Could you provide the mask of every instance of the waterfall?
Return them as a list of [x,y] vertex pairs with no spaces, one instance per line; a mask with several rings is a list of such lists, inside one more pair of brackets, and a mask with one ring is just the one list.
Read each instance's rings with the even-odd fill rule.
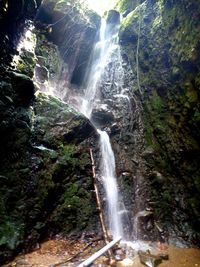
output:
[[[51,94],[70,104],[91,120],[99,135],[100,152],[99,177],[102,181],[103,188],[105,192],[106,206],[108,216],[106,222],[111,233],[114,239],[122,235],[123,242],[134,249],[139,250],[142,245],[138,243],[137,228],[137,215],[134,226],[130,218],[130,213],[126,208],[122,200],[118,187],[115,166],[115,159],[110,140],[108,134],[100,128],[101,123],[95,122],[95,112],[100,110],[99,107],[107,104],[110,105],[110,110],[115,112],[113,118],[116,118],[116,126],[120,128],[120,141],[123,131],[129,130],[128,134],[132,134],[135,123],[133,115],[130,120],[129,114],[133,114],[132,105],[132,99],[137,110],[137,101],[130,91],[126,81],[127,77],[124,73],[120,50],[118,33],[119,25],[112,23],[108,24],[102,18],[101,27],[99,33],[99,40],[97,41],[91,54],[89,67],[86,71],[83,88],[78,87],[79,91],[68,90],[66,95],[66,88],[70,81],[70,76],[67,71],[69,66],[60,64],[61,71],[59,76],[60,80],[56,78],[53,84],[56,89],[50,92],[50,86],[43,85]],[[135,232],[135,242],[127,242],[128,240],[132,241],[132,232]],[[38,148],[42,150],[47,148],[40,146]],[[129,200],[125,199],[128,204]],[[137,135],[135,139],[137,142]],[[123,128],[124,125],[128,126]],[[125,165],[124,162],[120,163]],[[103,101],[101,103],[101,97]],[[122,169],[121,164],[120,169]]]
[[[90,66],[90,70],[86,79],[86,88],[82,100],[82,104],[79,110],[90,119],[95,104],[99,97],[99,87],[101,83],[101,77],[104,72],[109,59],[112,53],[117,48],[118,36],[118,25],[110,24],[106,25],[106,21],[102,19],[100,31],[100,39],[95,45]],[[108,217],[109,229],[114,239],[122,235],[123,238],[122,222],[119,207],[119,198],[117,181],[115,171],[115,159],[108,134],[104,131],[96,129],[100,136],[100,148],[101,156],[100,171],[100,175],[102,179],[103,185],[106,195],[107,204],[108,210]]]
[[107,133],[105,131],[97,130],[100,136],[101,158],[101,174],[104,188],[106,193],[108,208],[108,215],[109,227],[111,232],[113,236],[113,238],[116,238],[120,236],[123,236],[122,225],[120,214],[119,205],[119,200],[117,182],[115,172],[115,160],[113,151],[111,146],[109,137]]
[[[99,39],[96,43],[93,50],[88,70],[86,72],[84,84],[85,88],[82,96],[76,94],[76,104],[72,100],[72,105],[88,118],[91,120],[92,112],[94,108],[100,101],[100,87],[105,86],[102,81],[102,76],[105,75],[107,66],[111,63],[114,64],[114,73],[107,73],[107,75],[111,76],[111,82],[106,90],[111,92],[113,87],[118,88],[115,91],[117,99],[118,97],[129,98],[124,93],[122,89],[122,71],[120,49],[118,43],[118,33],[119,25],[113,24],[114,23],[107,24],[103,18],[102,20],[99,35]],[[103,187],[105,192],[107,203],[108,223],[110,231],[114,239],[120,236],[124,237],[122,223],[123,216],[126,212],[123,203],[120,203],[115,168],[115,159],[109,137],[107,133],[98,129],[93,120],[92,123],[95,126],[100,137],[100,152],[101,158],[99,175],[102,179]],[[64,78],[58,82],[58,90],[50,92],[50,85],[46,89],[50,95],[51,92],[54,96],[59,98],[64,102],[66,98],[62,91]],[[113,62],[113,54],[116,54],[116,62]],[[68,95],[68,101],[69,103],[72,96]],[[120,204],[123,207],[120,211]]]
[[94,105],[94,101],[97,91],[98,84],[105,66],[106,59],[105,50],[105,46],[106,38],[105,40],[106,21],[102,19],[101,23],[100,34],[100,39],[96,44],[93,52],[92,59],[88,76],[86,79],[86,88],[84,92],[84,95],[82,99],[82,103],[81,108],[80,106],[81,111],[85,116],[90,117]]
[[118,46],[118,25],[106,24],[106,22],[103,18],[101,21],[100,36],[99,40],[96,44],[93,50],[91,62],[85,80],[86,88],[82,97],[82,104],[78,108],[83,114],[89,118],[91,117],[91,114],[97,100],[99,100],[99,89],[101,82],[101,78],[104,72],[109,59],[111,57],[112,53]]

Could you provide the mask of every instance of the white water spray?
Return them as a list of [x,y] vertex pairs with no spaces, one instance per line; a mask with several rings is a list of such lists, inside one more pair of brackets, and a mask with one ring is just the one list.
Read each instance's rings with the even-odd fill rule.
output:
[[[101,82],[101,78],[104,71],[108,63],[109,58],[113,52],[117,48],[118,36],[118,31],[117,26],[113,25],[106,25],[106,21],[102,19],[101,27],[100,32],[100,40],[96,44],[94,48],[90,70],[87,79],[86,83],[87,85],[84,94],[80,111],[89,118],[91,117],[91,114],[95,105],[95,101],[98,99],[99,87]],[[120,236],[124,237],[123,236],[122,223],[120,214],[119,205],[119,200],[118,189],[115,171],[115,160],[113,152],[108,134],[104,131],[97,129],[100,136],[101,163],[100,166],[100,175],[102,178],[103,185],[106,195],[107,204],[108,210],[108,218],[109,228],[114,239]]]
[[[118,25],[109,24],[107,25],[105,20],[102,19],[99,37],[99,40],[96,44],[93,50],[90,67],[87,72],[85,81],[86,87],[82,96],[76,96],[77,104],[73,104],[80,112],[90,119],[93,110],[97,102],[100,101],[99,92],[102,81],[102,77],[105,73],[106,68],[112,61],[112,55],[115,54],[119,57],[117,60],[117,64],[115,67],[115,72],[111,78],[111,86],[114,84],[116,88],[122,88],[122,80],[121,73],[122,67],[117,65],[121,64],[120,51],[118,43]],[[115,159],[108,134],[104,131],[97,129],[100,136],[100,151],[101,155],[100,174],[102,178],[103,186],[105,191],[108,211],[108,219],[109,229],[113,237],[113,238],[124,237],[122,223],[122,215],[125,209],[121,210],[119,208],[119,199],[118,188],[115,169]],[[62,83],[55,95],[55,90],[51,92],[54,95],[62,100],[63,100],[63,95],[61,89],[63,88]],[[126,97],[120,89],[116,93],[122,97]],[[110,86],[109,90],[113,90]]]
[[91,63],[89,71],[86,80],[86,88],[84,92],[84,94],[82,98],[82,104],[79,108],[79,109],[83,114],[89,118],[91,117],[91,114],[95,104],[95,102],[98,98],[99,88],[101,80],[102,75],[104,72],[109,59],[112,53],[116,48],[118,40],[118,29],[115,25],[111,27],[107,26],[106,22],[103,18],[101,22],[100,34],[100,38],[98,42],[96,44],[93,51]]
[[[112,92],[112,96],[117,102],[122,100],[131,107],[130,100],[126,88],[122,88],[124,84],[123,79],[123,71],[122,62],[119,45],[118,44],[118,30],[116,25],[106,25],[106,21],[102,20],[101,28],[99,36],[100,36],[100,40],[95,45],[91,61],[90,68],[87,73],[87,77],[85,82],[86,86],[83,96],[75,95],[77,102],[71,104],[87,117],[90,118],[93,110],[96,104],[100,99],[99,95],[99,91],[102,84],[107,91]],[[108,134],[105,131],[97,130],[100,136],[101,164],[100,175],[102,178],[103,185],[106,195],[108,211],[108,220],[109,228],[114,239],[120,236],[122,237],[125,244],[135,250],[139,250],[143,249],[147,251],[146,247],[150,249],[145,243],[137,242],[126,242],[125,234],[126,236],[131,233],[124,228],[127,227],[127,220],[126,219],[128,212],[125,207],[118,207],[123,205],[122,201],[120,204],[115,167],[115,160]],[[63,95],[62,90],[67,88],[60,82],[68,80],[68,78],[63,78],[58,84],[59,88],[50,92],[56,97],[58,97],[63,100]],[[106,85],[102,83],[102,75],[109,77],[109,81]],[[113,72],[107,72],[107,68],[110,63],[113,67]],[[36,149],[45,150],[46,148],[39,145]],[[129,113],[133,113],[131,109]],[[137,234],[137,229],[135,231]]]
[[123,236],[121,217],[120,218],[119,201],[118,190],[116,177],[115,170],[115,160],[113,151],[111,146],[110,141],[108,134],[104,131],[97,130],[100,136],[101,156],[101,174],[104,188],[106,193],[108,209],[109,227],[114,239],[120,236]]

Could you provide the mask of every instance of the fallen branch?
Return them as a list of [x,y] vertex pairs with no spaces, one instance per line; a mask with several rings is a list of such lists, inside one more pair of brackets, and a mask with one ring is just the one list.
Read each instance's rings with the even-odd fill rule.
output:
[[[101,203],[100,196],[97,184],[96,171],[92,149],[91,147],[90,150],[90,154],[92,166],[93,177],[94,183],[94,188],[96,199],[97,205],[97,209],[98,207],[99,213],[100,221],[102,229],[105,242],[107,245],[109,242],[109,237],[105,222],[104,216],[103,213],[103,209]],[[114,257],[113,252],[110,250],[108,250],[108,254],[111,261]]]
[[97,207],[99,211],[99,215],[102,229],[104,238],[107,245],[109,242],[109,238],[105,223],[105,220],[103,215],[103,211],[101,203],[100,196],[97,184],[96,171],[93,155],[91,147],[90,149],[90,154],[92,166],[93,177],[94,183],[95,196],[96,196]]
[[86,260],[77,266],[78,267],[86,267],[90,265],[92,263],[98,258],[104,254],[104,253],[108,251],[117,243],[121,240],[121,237],[119,237],[115,239],[109,243],[101,249],[95,253],[90,257]]

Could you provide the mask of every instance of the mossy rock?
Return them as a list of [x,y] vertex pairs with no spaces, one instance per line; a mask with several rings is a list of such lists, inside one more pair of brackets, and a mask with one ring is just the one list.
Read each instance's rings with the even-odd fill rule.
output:
[[[172,224],[180,225],[179,230],[174,226],[174,231],[180,236],[184,233],[185,240],[196,243],[195,239],[192,240],[190,230],[196,234],[196,224],[199,223],[199,199],[198,195],[199,189],[199,169],[196,167],[199,163],[200,136],[199,135],[199,82],[200,65],[197,59],[200,55],[198,33],[200,29],[200,24],[198,19],[200,12],[200,4],[193,0],[178,4],[173,1],[160,1],[146,1],[132,11],[122,20],[122,24],[120,30],[120,35],[123,58],[127,58],[126,62],[130,62],[134,78],[139,74],[139,79],[142,95],[138,97],[141,101],[143,109],[144,130],[146,142],[146,147],[152,147],[154,153],[145,157],[146,163],[150,170],[154,169],[163,174],[164,179],[161,186],[156,179],[150,180],[152,197],[158,202],[155,212],[169,228],[173,228]],[[134,88],[138,88],[137,79],[135,78],[132,83]],[[184,221],[188,222],[187,232],[185,234]],[[170,209],[174,209],[174,214],[170,215]],[[136,56],[138,60],[138,67],[136,70]],[[139,50],[137,55],[138,40],[139,42]],[[160,195],[157,194],[157,190],[160,190]],[[177,215],[181,212],[181,216]]]
[[13,72],[11,73],[12,81],[11,79],[12,86],[16,94],[16,96],[14,100],[18,106],[23,106],[27,107],[32,103],[35,98],[34,93],[35,95],[35,88],[33,82],[29,77],[25,75],[20,73]]
[[36,118],[35,122],[38,126],[38,130],[40,129],[43,133],[43,141],[47,144],[52,147],[56,145],[60,145],[64,142],[71,143],[69,142],[77,143],[81,143],[84,139],[89,137],[95,130],[94,128],[87,118],[74,109],[70,107],[66,104],[61,102],[54,97],[49,96],[39,93],[37,99],[35,108],[36,112]]

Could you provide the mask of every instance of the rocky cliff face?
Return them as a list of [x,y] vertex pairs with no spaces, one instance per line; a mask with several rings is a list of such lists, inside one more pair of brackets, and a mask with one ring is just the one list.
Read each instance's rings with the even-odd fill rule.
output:
[[[48,0],[44,1],[36,17],[36,23],[37,27],[43,32],[47,39],[54,43],[59,48],[60,56],[68,66],[64,69],[65,75],[65,79],[76,85],[82,85],[86,69],[90,58],[90,54],[92,50],[97,34],[100,22],[100,17],[95,13],[91,11],[87,10],[80,6],[79,1],[62,1]],[[44,56],[44,51],[39,52]]]
[[[25,244],[27,248],[34,247],[37,241],[53,233],[62,232],[67,233],[77,233],[85,230],[97,229],[95,205],[91,206],[91,202],[95,203],[92,191],[91,170],[88,147],[95,146],[96,135],[92,125],[82,115],[65,103],[37,91],[37,86],[45,90],[51,85],[46,82],[54,80],[54,88],[63,90],[63,94],[67,97],[67,91],[76,98],[84,82],[91,51],[97,36],[100,18],[92,12],[87,11],[83,14],[77,1],[68,1],[68,5],[63,5],[63,1],[45,0],[36,17],[34,35],[30,35],[35,43],[35,49],[16,51],[17,43],[27,25],[31,25],[24,22],[34,16],[40,1],[0,1],[0,36],[1,53],[0,95],[1,125],[0,156],[1,160],[0,175],[0,254],[2,262],[13,255],[13,251],[20,250]],[[127,216],[129,230],[136,236],[145,239],[167,239],[168,235],[173,242],[180,241],[187,244],[199,245],[200,202],[199,195],[199,116],[199,54],[200,6],[195,0],[177,2],[170,0],[149,0],[137,2],[125,0],[119,3],[117,7],[123,14],[120,30],[121,59],[118,54],[113,54],[112,62],[106,67],[101,88],[102,105],[97,106],[93,113],[93,119],[109,132],[117,161],[117,174],[125,205],[128,209]],[[20,53],[19,63],[12,66],[13,55]],[[36,85],[32,81],[35,66]],[[118,82],[112,79],[118,75]]]
[[41,2],[40,0],[36,1],[34,0],[26,1],[20,0],[14,1],[8,0],[4,0],[0,2],[0,55],[3,62],[8,64],[12,61],[12,56],[16,54],[16,48],[20,37],[22,33],[27,22],[35,17],[37,6],[39,6]]
[[[90,231],[97,228],[96,213],[94,197],[89,152],[89,147],[93,146],[96,136],[94,129],[90,122],[73,108],[55,98],[36,92],[38,88],[32,81],[35,65],[37,71],[36,76],[39,86],[43,86],[49,77],[55,78],[61,65],[58,58],[62,56],[62,49],[51,42],[54,38],[54,27],[51,35],[46,28],[50,22],[44,23],[39,21],[40,15],[43,9],[39,12],[38,19],[37,38],[33,31],[33,23],[26,23],[26,20],[32,18],[36,12],[36,1],[16,1],[16,5],[11,1],[2,1],[1,6],[1,24],[2,30],[1,49],[0,100],[1,119],[0,126],[0,155],[1,162],[0,173],[0,252],[0,263],[11,257],[18,251],[24,248],[28,250],[34,248],[38,241],[47,236],[61,232],[65,233],[78,234],[85,230]],[[79,52],[77,36],[72,36],[73,50]],[[72,58],[65,56],[63,60],[67,66],[71,64]],[[81,21],[81,16],[74,8],[72,12],[78,16],[76,22]],[[75,67],[78,63],[77,58],[74,54]],[[82,38],[84,42],[90,41],[92,46],[91,40]],[[19,49],[16,44],[21,40]],[[94,41],[96,32],[94,32],[92,39]],[[72,76],[75,71],[72,67]],[[22,46],[28,42],[28,46]],[[83,30],[83,25],[79,30]],[[61,14],[67,17],[65,13]]]
[[[120,36],[124,65],[131,65],[132,72],[130,78],[136,99],[140,101],[145,143],[141,150],[142,160],[145,165],[144,171],[145,180],[149,186],[149,197],[153,206],[157,220],[163,222],[170,232],[171,238],[178,237],[183,241],[199,244],[199,221],[200,217],[199,206],[200,202],[199,195],[199,184],[200,180],[199,165],[199,69],[199,34],[200,26],[199,22],[200,6],[196,1],[182,1],[178,4],[173,1],[145,1],[130,12],[122,21]],[[128,1],[124,1],[125,6]]]

